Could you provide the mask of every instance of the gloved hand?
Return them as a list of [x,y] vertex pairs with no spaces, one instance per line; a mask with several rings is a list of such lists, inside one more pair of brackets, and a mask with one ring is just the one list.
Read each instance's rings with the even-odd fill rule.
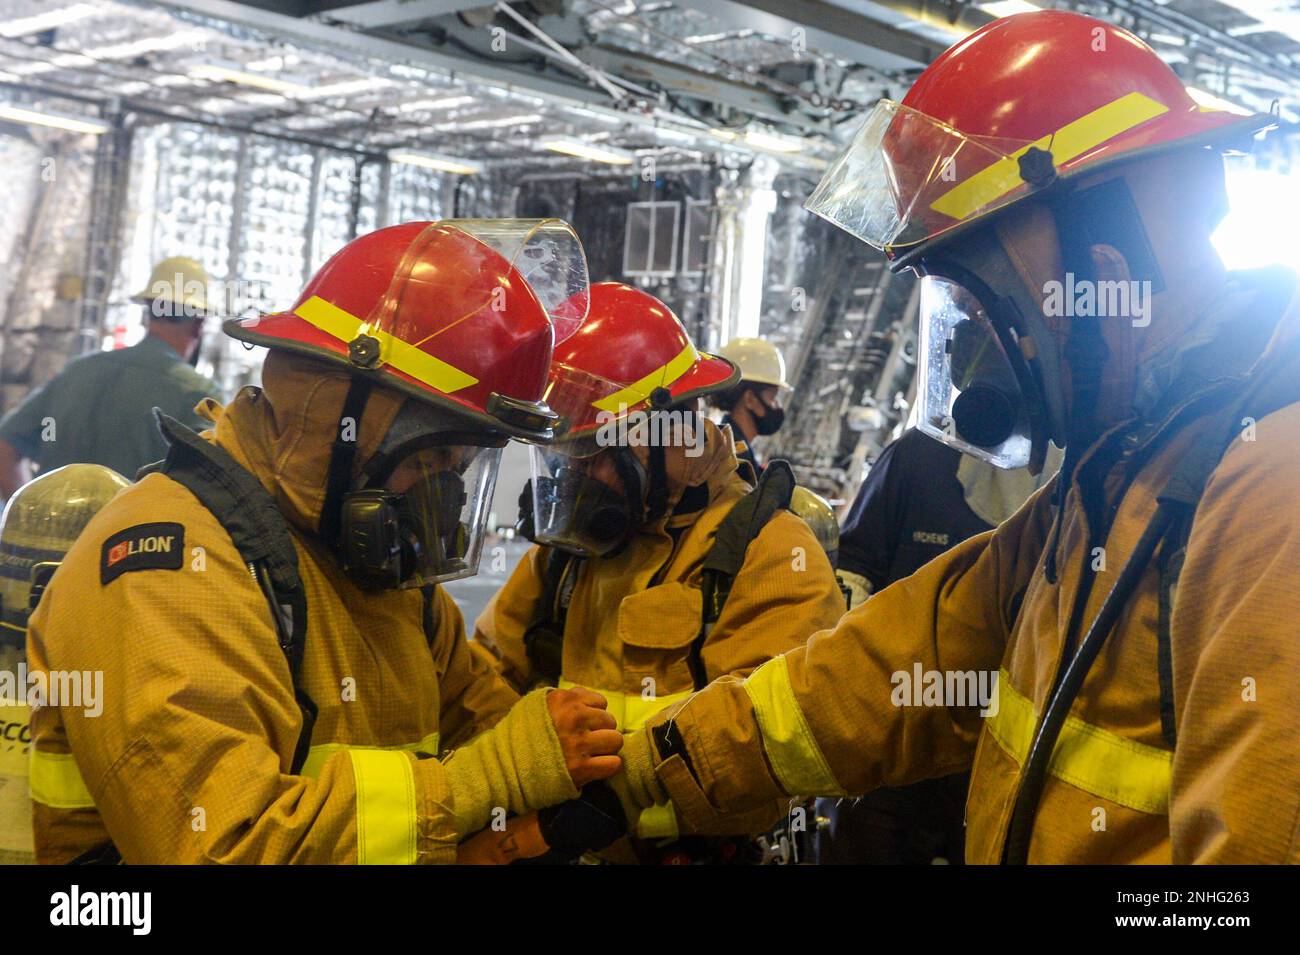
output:
[[561,858],[569,860],[577,858],[586,852],[604,849],[628,831],[627,818],[617,795],[608,783],[599,780],[584,786],[579,799],[541,810],[538,814],[539,828],[546,843]]
[[621,764],[616,754],[623,744],[612,717],[605,710],[604,698],[590,690],[563,691],[543,688],[528,694],[495,725],[446,757],[442,763],[452,799],[453,827],[460,838],[484,828],[496,809],[518,814],[578,797],[578,786],[614,774]]
[[636,820],[642,811],[657,803],[668,802],[668,793],[656,776],[654,765],[653,744],[649,727],[627,735],[622,752],[623,770],[609,780],[609,785],[618,796],[627,819]]

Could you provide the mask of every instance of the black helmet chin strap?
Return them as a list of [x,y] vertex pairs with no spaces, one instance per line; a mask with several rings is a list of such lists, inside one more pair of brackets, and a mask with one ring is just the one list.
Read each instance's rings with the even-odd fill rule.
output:
[[349,489],[356,458],[361,422],[372,388],[370,380],[361,376],[353,376],[344,400],[337,431],[331,454],[325,496],[319,523],[320,537],[332,546],[338,543],[343,498]]

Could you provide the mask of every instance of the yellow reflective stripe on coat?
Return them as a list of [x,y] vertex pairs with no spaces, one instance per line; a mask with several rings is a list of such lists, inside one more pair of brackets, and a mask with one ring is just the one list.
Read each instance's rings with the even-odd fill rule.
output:
[[933,210],[957,220],[964,220],[1022,184],[1018,159],[1031,148],[1049,150],[1055,164],[1059,165],[1101,144],[1119,134],[1168,111],[1168,107],[1140,93],[1133,91],[1067,124],[1056,131],[1006,157],[1000,159],[955,186],[931,204]]
[[663,696],[645,698],[638,694],[627,694],[598,687],[593,687],[562,678],[559,681],[559,689],[571,689],[579,685],[592,689],[606,698],[608,712],[614,716],[619,730],[626,733],[639,729],[653,716],[662,710],[689,697],[694,690],[689,690]]
[[[1091,794],[1145,813],[1163,815],[1168,813],[1173,752],[1133,741],[1069,715],[1064,724],[1049,766],[1049,774]],[[1032,701],[1015,690],[1006,671],[1000,670],[998,686],[998,711],[987,719],[989,732],[1002,749],[1020,765],[1024,765],[1031,747],[1037,720]]]
[[365,325],[360,319],[341,308],[317,296],[312,296],[297,307],[293,313],[322,331],[345,343],[349,343],[363,331],[380,342],[380,361],[442,392],[448,394],[477,383],[478,379],[440,359],[380,329]]
[[42,751],[33,746],[30,750],[29,774],[28,783],[32,800],[51,808],[68,810],[93,808],[95,804],[71,753],[55,753]]
[[654,805],[642,811],[637,820],[635,830],[638,837],[643,839],[676,838],[679,833],[674,807],[671,803],[664,803]]
[[439,753],[440,736],[437,731],[416,742],[382,746],[373,746],[338,743],[329,743],[312,746],[303,766],[302,775],[314,778],[318,777],[321,767],[330,756],[338,752],[350,752],[355,750],[408,751],[423,752],[435,756]]
[[[693,689],[659,697],[644,698],[638,694],[627,694],[595,687],[590,687],[606,698],[608,712],[615,718],[618,730],[627,733],[642,728],[650,718],[662,710],[689,697]],[[653,805],[642,811],[635,824],[636,835],[642,839],[675,838],[679,834],[675,810],[671,803]],[[562,678],[559,682],[560,689],[570,689],[581,684]]]
[[778,780],[789,795],[846,795],[845,791],[840,787],[816,741],[798,704],[790,681],[786,656],[778,656],[762,664],[745,680],[743,685],[756,715],[765,751]]
[[701,356],[689,341],[682,351],[665,365],[625,388],[620,390],[609,396],[593,403],[593,407],[603,411],[615,412],[647,400],[655,388],[668,386],[683,376]]
[[417,855],[417,807],[414,774],[410,756],[404,750],[350,749],[348,753],[352,763],[356,788],[357,864],[413,865]]

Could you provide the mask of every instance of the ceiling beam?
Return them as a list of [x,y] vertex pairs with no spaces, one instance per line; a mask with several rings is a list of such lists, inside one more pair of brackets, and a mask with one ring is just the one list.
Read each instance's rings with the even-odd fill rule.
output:
[[706,14],[726,27],[751,30],[779,37],[792,36],[795,29],[801,29],[808,49],[883,70],[898,70],[927,65],[944,50],[945,44],[928,40],[916,34],[894,28],[845,8],[818,0],[727,0],[677,0],[680,4]]

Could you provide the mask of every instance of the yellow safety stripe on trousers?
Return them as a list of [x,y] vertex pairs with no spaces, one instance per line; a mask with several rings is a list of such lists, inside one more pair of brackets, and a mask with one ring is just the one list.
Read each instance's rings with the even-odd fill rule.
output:
[[356,788],[357,864],[413,864],[416,860],[417,806],[412,761],[405,751],[370,749],[350,749],[349,754],[353,768]]
[[684,375],[701,356],[689,341],[682,351],[665,365],[640,379],[627,387],[593,403],[594,408],[613,413],[646,400],[656,387],[667,387]]
[[1059,165],[1144,122],[1168,111],[1168,107],[1140,93],[1133,91],[1065,125],[1055,132],[995,162],[949,190],[930,205],[933,210],[957,220],[964,220],[1022,184],[1018,159],[1031,148],[1050,150],[1054,163]]
[[[1163,815],[1168,813],[1173,752],[1127,739],[1069,714],[1064,724],[1049,766],[1049,774],[1091,794],[1144,813]],[[1000,669],[997,689],[998,711],[988,718],[988,729],[993,738],[1010,757],[1023,766],[1030,750],[1038,718],[1032,702],[1013,688],[1007,672]]]
[[478,379],[440,359],[380,329],[367,325],[360,319],[341,308],[317,296],[312,296],[296,308],[294,313],[320,330],[345,343],[349,343],[363,332],[380,342],[380,361],[445,394],[449,394],[477,383]]
[[32,800],[43,805],[56,809],[70,810],[93,808],[95,804],[71,753],[57,753],[41,751],[32,745],[30,751],[28,784]]
[[814,738],[794,694],[785,656],[778,656],[762,664],[745,680],[743,685],[756,714],[765,751],[781,786],[789,795],[845,795]]

